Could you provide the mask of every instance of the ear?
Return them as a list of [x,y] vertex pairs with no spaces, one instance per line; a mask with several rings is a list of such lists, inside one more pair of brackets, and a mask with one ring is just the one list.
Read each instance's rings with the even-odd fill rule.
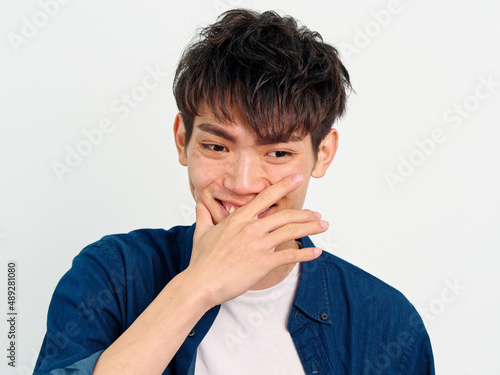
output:
[[178,154],[178,159],[180,164],[187,167],[187,159],[185,139],[186,139],[186,132],[182,114],[178,113],[175,118],[174,123],[174,128],[173,126],[175,142]]
[[332,128],[320,144],[318,149],[317,160],[315,165],[310,175],[315,178],[319,178],[324,176],[328,168],[332,162],[337,150],[338,144],[338,132]]

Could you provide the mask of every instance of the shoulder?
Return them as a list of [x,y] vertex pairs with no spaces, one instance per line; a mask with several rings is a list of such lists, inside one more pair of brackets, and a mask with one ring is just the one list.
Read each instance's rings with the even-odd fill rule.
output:
[[140,229],[125,233],[107,235],[95,242],[87,246],[73,259],[72,266],[60,280],[55,293],[91,293],[108,290],[132,293],[139,290],[148,291],[148,295],[154,296],[172,278],[182,270],[191,250],[192,233],[194,227],[178,226],[169,230],[159,229]]
[[320,264],[322,264],[326,287],[330,303],[336,317],[345,324],[352,324],[358,327],[367,337],[372,336],[373,338],[395,336],[402,337],[405,341],[410,335],[414,339],[422,334],[427,335],[424,323],[413,304],[399,290],[360,268],[330,253],[324,252],[320,258]]
[[142,248],[156,248],[160,249],[164,247],[169,247],[177,245],[181,245],[187,232],[192,227],[186,226],[175,226],[168,230],[162,229],[139,229],[126,233],[111,234],[103,237],[99,240],[86,247],[89,248],[98,248],[103,251],[107,251],[111,248],[119,250],[129,248],[133,248],[137,247]]
[[365,312],[369,319],[383,321],[397,319],[396,315],[410,316],[416,313],[415,308],[403,294],[399,290],[366,271],[330,253],[324,252],[319,260],[323,265],[326,280],[332,301],[345,301],[348,306],[346,308],[354,309],[359,312]]
[[331,280],[331,282],[335,282],[343,285],[346,284],[356,289],[356,294],[363,299],[368,297],[374,294],[387,296],[389,298],[401,299],[406,301],[406,299],[400,291],[370,273],[351,263],[328,252],[323,252],[320,258],[321,261],[324,265],[326,273]]
[[339,337],[345,337],[345,344],[351,347],[352,351],[362,352],[358,359],[363,367],[392,369],[397,373],[404,373],[419,374],[426,369],[433,369],[432,352],[428,335],[423,321],[414,306],[400,291],[371,274],[356,266],[330,253],[324,252],[319,259],[318,267],[322,269],[325,293],[328,297],[333,326]]
[[[167,283],[181,271],[183,255],[187,246],[186,241],[191,240],[190,227],[175,227],[169,230],[157,229],[140,229],[128,233],[108,235],[85,247],[74,259],[71,267],[60,280],[55,290],[49,309],[49,316],[57,320],[69,312],[86,317],[92,321],[97,321],[94,317],[101,316],[106,312],[113,316],[112,321],[121,323],[116,332],[127,327],[149,304]],[[79,311],[75,311],[74,306],[79,306]]]
[[75,259],[74,263],[80,260],[87,259],[100,262],[106,262],[126,264],[129,263],[133,265],[139,262],[146,263],[154,261],[162,263],[172,263],[180,265],[185,254],[186,249],[191,246],[187,242],[191,241],[193,228],[188,226],[175,226],[168,230],[162,229],[139,229],[126,233],[112,234],[104,236],[99,240],[85,247]]

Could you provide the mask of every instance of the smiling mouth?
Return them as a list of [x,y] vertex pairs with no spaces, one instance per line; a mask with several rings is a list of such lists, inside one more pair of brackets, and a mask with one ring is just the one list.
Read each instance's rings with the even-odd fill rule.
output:
[[222,201],[217,199],[218,203],[230,214],[231,214],[241,207],[228,202]]
[[[216,199],[220,206],[222,206],[228,214],[229,215],[233,213],[238,209],[242,207],[243,206],[238,206],[231,203]],[[265,216],[264,214],[268,215],[267,214],[271,208],[273,208],[277,204],[273,204],[265,210],[258,215],[259,218]]]

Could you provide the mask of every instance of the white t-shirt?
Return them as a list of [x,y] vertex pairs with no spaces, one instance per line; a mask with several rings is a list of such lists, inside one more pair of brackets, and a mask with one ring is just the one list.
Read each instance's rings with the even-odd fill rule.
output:
[[214,323],[198,347],[195,368],[195,375],[221,375],[226,374],[237,375],[274,374],[301,375],[305,374],[294,344],[286,327],[290,311],[298,284],[300,265],[296,264],[288,276],[280,283],[270,288],[256,291],[249,291],[230,301],[223,303]]

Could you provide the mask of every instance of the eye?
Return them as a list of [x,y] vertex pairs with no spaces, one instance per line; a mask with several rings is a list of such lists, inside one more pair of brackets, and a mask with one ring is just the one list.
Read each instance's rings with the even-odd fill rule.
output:
[[278,151],[272,151],[268,153],[268,155],[274,157],[279,158],[283,158],[291,155],[291,153],[286,151],[276,150]]
[[227,149],[223,146],[216,144],[202,144],[202,146],[204,149],[208,149],[217,152],[221,152],[226,150]]

